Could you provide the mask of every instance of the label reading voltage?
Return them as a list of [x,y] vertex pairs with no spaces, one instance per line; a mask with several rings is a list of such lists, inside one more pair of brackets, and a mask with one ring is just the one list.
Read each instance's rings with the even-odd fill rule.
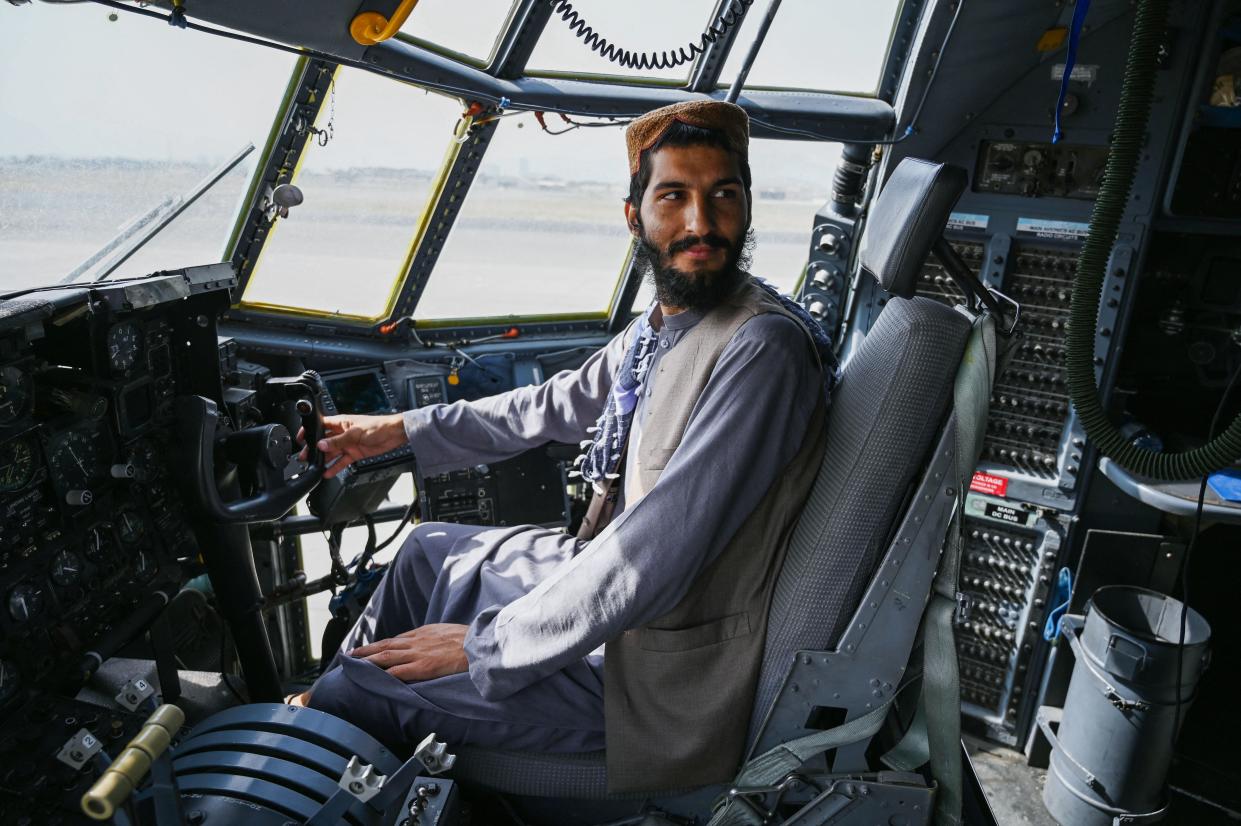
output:
[[1027,514],[1013,507],[994,503],[986,503],[984,506],[984,514],[989,517],[1012,524],[1019,525],[1025,525],[1027,522]]
[[1008,478],[975,471],[970,484],[970,490],[974,492],[1001,497],[1006,496]]

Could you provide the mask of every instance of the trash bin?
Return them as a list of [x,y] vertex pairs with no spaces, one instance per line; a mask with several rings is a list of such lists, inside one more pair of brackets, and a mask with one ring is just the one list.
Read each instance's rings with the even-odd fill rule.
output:
[[1199,613],[1187,609],[1180,674],[1177,667],[1183,603],[1157,592],[1128,586],[1106,586],[1096,591],[1087,603],[1085,617],[1066,615],[1059,626],[1076,659],[1058,730],[1053,730],[1054,709],[1040,708],[1037,722],[1053,747],[1042,800],[1049,813],[1063,826],[1108,826],[1157,822],[1165,814],[1167,802],[1165,786],[1178,717],[1178,681],[1181,722],[1194,697],[1198,680],[1208,661],[1209,625]]

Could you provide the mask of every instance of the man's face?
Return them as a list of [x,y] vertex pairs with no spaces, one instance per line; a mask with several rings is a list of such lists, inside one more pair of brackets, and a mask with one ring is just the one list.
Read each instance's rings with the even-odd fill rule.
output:
[[659,300],[664,306],[679,309],[712,305],[724,296],[741,277],[737,265],[745,247],[749,210],[740,166],[734,153],[707,144],[681,147],[667,146],[653,152],[649,158],[651,175],[639,207],[626,203],[626,216],[631,229],[642,245],[641,252],[650,264]]

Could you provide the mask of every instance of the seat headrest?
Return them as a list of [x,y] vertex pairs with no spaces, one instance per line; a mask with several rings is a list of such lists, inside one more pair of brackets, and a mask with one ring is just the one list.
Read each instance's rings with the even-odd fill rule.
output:
[[861,268],[875,278],[883,289],[904,299],[913,297],[919,272],[935,241],[943,232],[953,207],[966,186],[968,173],[962,168],[915,158],[906,158],[901,161],[871,205],[859,255]]

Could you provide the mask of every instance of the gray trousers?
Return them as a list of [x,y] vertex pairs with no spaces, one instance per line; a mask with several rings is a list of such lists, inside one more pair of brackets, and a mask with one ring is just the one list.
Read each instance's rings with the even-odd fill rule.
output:
[[433,623],[469,624],[480,611],[493,605],[505,605],[528,592],[553,569],[576,553],[582,544],[566,534],[535,527],[489,528],[441,523],[423,523],[412,532],[390,566],[364,612],[313,689],[310,706],[354,723],[397,753],[406,753],[430,732],[449,744],[550,752],[594,751],[604,748],[603,655],[591,655],[503,699],[494,702],[482,698],[467,673],[407,684],[371,663],[348,656],[355,647]]

